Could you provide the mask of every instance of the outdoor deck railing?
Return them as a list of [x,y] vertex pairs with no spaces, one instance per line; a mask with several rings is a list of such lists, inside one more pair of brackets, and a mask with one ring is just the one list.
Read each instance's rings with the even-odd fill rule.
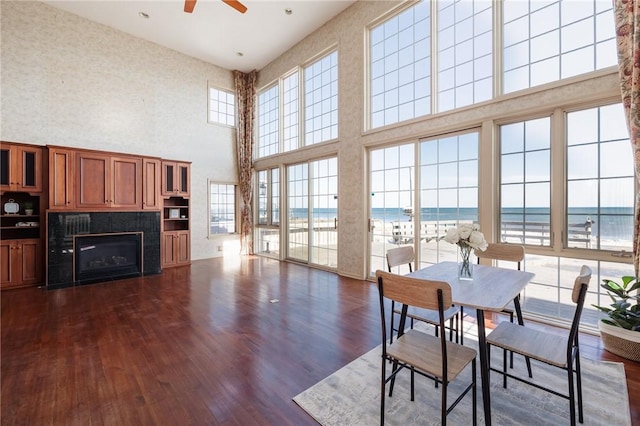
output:
[[[509,221],[501,223],[500,232],[500,241],[505,242],[524,244],[537,244],[542,245],[546,242],[550,242],[551,237],[550,224],[546,223]],[[458,222],[453,221],[427,222],[421,222],[419,240],[427,243],[433,240],[438,241],[442,239],[446,234],[448,228],[457,226]],[[567,239],[571,243],[581,243],[590,249],[592,235],[591,230],[592,222],[586,221],[585,223],[568,225]],[[397,244],[411,244],[415,237],[413,221],[406,222],[392,222],[392,229],[393,242]]]

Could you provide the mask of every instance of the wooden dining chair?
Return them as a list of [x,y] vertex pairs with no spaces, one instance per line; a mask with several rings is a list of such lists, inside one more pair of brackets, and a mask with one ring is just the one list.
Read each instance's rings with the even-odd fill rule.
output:
[[[483,251],[476,249],[474,252],[479,264],[481,259],[488,259],[498,261],[515,263],[518,270],[521,270],[521,265],[524,260],[525,254],[524,246],[514,244],[500,243],[489,243],[487,248]],[[514,313],[515,313],[519,324],[524,325],[520,302],[520,295],[518,294],[501,312],[509,316],[511,324],[514,322]],[[532,371],[529,357],[525,357],[529,377],[532,377]],[[513,352],[510,355],[510,368],[513,368]]]
[[[389,273],[393,272],[393,268],[398,268],[404,265],[408,265],[409,272],[413,272],[412,265],[415,259],[415,254],[412,246],[402,246],[390,249],[386,253],[387,264]],[[438,336],[439,330],[439,321],[438,312],[434,310],[419,309],[412,306],[407,315],[410,319],[410,327],[413,328],[414,320],[424,322],[434,326],[436,336]],[[461,331],[460,310],[457,306],[453,306],[445,311],[445,319],[448,323],[449,339],[453,341],[453,333],[455,332],[456,341],[463,345],[463,337]],[[393,342],[393,335],[397,330],[394,325],[396,315],[400,315],[400,309],[396,307],[394,301],[392,301],[392,309],[390,331],[390,338]]]
[[[583,423],[582,393],[578,333],[579,324],[588,287],[592,272],[588,266],[583,265],[579,274],[574,281],[572,299],[576,306],[571,327],[567,336],[562,336],[530,328],[509,322],[501,322],[487,337],[488,348],[495,346],[503,349],[503,370],[493,368],[489,369],[503,375],[503,387],[507,388],[507,377],[515,379],[569,400],[571,425],[575,426],[575,406],[574,375],[575,373],[578,407],[578,422]],[[565,370],[568,376],[568,395],[508,373],[506,355],[508,350]]]
[[[389,381],[389,397],[392,397],[396,375],[405,368],[411,371],[411,401],[414,401],[414,387],[413,372],[428,378],[441,385],[441,424],[446,425],[446,417],[471,390],[472,400],[473,425],[476,425],[477,410],[476,403],[476,350],[447,340],[444,332],[437,337],[412,329],[404,331],[409,306],[435,311],[438,313],[440,329],[444,329],[445,319],[445,311],[452,306],[451,288],[447,282],[433,281],[398,275],[378,270],[376,274],[379,291],[382,343],[381,405],[380,424],[384,426],[386,391],[386,386]],[[398,334],[395,342],[387,344],[386,315],[386,299],[403,306]],[[449,406],[448,385],[471,363],[471,381]],[[391,373],[387,376],[386,370],[389,360],[393,365]]]

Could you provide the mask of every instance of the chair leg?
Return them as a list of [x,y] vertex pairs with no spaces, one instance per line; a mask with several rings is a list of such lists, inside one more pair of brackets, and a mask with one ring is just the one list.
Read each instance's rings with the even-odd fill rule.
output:
[[385,404],[386,394],[385,390],[386,380],[386,364],[387,360],[383,354],[382,361],[382,366],[381,387],[380,420],[380,426],[384,426],[385,410]]
[[411,399],[409,400],[414,401],[415,399],[415,390],[414,383],[415,371],[413,367],[411,367],[411,377],[410,381],[411,393]]
[[579,352],[579,349],[576,349],[576,356],[575,360],[576,370],[577,392],[578,406],[578,412],[579,416],[578,419],[580,423],[583,423],[583,406],[582,395],[581,372]]
[[442,426],[446,426],[447,412],[447,391],[448,385],[447,381],[443,380],[442,394],[441,399],[441,424]]
[[[519,295],[513,300],[514,304],[515,310],[517,316],[518,324],[523,326],[524,324],[520,303],[520,297]],[[530,358],[525,356],[525,359],[527,367],[529,378],[533,378],[531,365]],[[513,353],[512,355],[511,364],[511,368],[513,368]],[[513,322],[513,313],[511,313],[511,322]]]
[[[510,368],[513,369],[513,364],[514,354],[512,350],[510,353]],[[513,312],[510,312],[510,322],[513,323],[514,321],[514,317]]]
[[[396,376],[394,375],[391,380],[390,384],[389,393],[389,397],[393,396],[392,395],[393,390]],[[393,363],[392,372],[395,372],[398,367],[398,361],[395,361],[394,359]]]
[[573,370],[573,366],[571,360],[570,361],[567,366],[568,382],[569,397],[570,413],[570,422],[571,426],[576,426],[575,404],[574,381],[573,374],[574,374]]
[[504,371],[503,378],[503,388],[507,388],[507,350],[505,349],[503,349],[503,373]]
[[473,426],[477,426],[477,401],[476,378],[476,361],[475,357],[472,361],[472,382],[473,386],[472,391],[472,408],[473,422]]

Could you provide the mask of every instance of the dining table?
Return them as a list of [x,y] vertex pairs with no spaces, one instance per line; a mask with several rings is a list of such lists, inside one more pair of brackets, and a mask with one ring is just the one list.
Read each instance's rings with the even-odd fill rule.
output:
[[473,266],[472,280],[463,280],[458,277],[459,263],[455,262],[441,262],[419,269],[406,275],[416,278],[448,282],[451,287],[453,305],[475,309],[477,318],[478,350],[480,358],[480,367],[485,425],[491,425],[490,381],[489,372],[489,355],[486,341],[485,322],[485,311],[500,312],[512,301],[514,300],[518,322],[523,323],[518,295],[536,274],[530,272],[478,264]]

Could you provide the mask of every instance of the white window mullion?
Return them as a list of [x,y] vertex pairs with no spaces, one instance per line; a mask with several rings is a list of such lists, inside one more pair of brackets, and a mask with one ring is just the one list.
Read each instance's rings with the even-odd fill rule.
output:
[[430,46],[431,52],[431,58],[430,62],[431,66],[431,112],[433,113],[439,111],[439,104],[438,100],[439,96],[438,91],[438,65],[439,61],[438,48],[438,8],[437,1],[432,1],[430,2],[431,40]]

